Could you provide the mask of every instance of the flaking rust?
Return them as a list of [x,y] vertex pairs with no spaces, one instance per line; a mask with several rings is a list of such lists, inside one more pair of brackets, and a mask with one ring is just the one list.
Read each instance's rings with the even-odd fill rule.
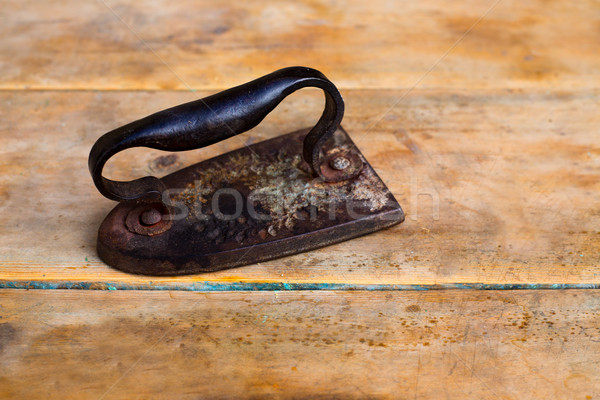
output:
[[[260,228],[273,236],[280,230],[285,228],[292,231],[299,220],[314,219],[317,213],[326,213],[327,217],[336,218],[335,213],[340,209],[347,206],[366,208],[371,212],[380,211],[390,200],[383,185],[371,168],[367,168],[352,181],[327,183],[318,177],[314,177],[299,153],[301,140],[307,132],[303,131],[281,139],[276,139],[270,143],[271,147],[266,155],[260,158],[256,152],[249,151],[244,154],[236,152],[226,157],[224,161],[216,161],[213,166],[196,172],[198,176],[179,195],[174,197],[172,201],[185,203],[189,220],[197,220],[198,228],[203,230],[204,222],[215,217],[214,198],[216,193],[224,188],[229,188],[241,194],[241,203],[250,209],[243,215],[229,214],[231,221],[240,217],[243,222],[252,219],[264,221]],[[354,145],[337,143],[331,152],[342,152],[347,153],[355,151]],[[246,228],[235,236],[240,242],[253,232]],[[221,207],[240,211],[239,207],[233,207],[225,204],[219,207],[217,214],[222,214]],[[344,132],[335,137],[347,136]],[[362,165],[365,160],[360,156]],[[259,214],[258,209],[265,211]]]

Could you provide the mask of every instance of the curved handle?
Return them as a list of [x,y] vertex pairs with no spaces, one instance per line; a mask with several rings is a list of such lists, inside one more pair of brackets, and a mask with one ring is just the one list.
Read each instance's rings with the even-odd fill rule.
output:
[[204,147],[244,132],[258,125],[285,97],[304,87],[316,87],[324,90],[326,101],[324,111],[318,122],[310,131],[304,139],[303,156],[314,172],[327,181],[331,180],[323,176],[320,169],[320,149],[323,144],[337,129],[342,119],[344,111],[343,99],[335,86],[319,71],[304,67],[289,67],[277,71],[242,85],[221,92],[208,97],[161,111],[113,130],[100,137],[91,150],[88,163],[95,185],[104,196],[112,200],[125,201],[159,199],[165,188],[161,180],[153,176],[149,176],[127,182],[113,181],[102,177],[102,171],[105,164],[113,155],[123,150],[134,147],[145,147],[170,151],[182,151]]

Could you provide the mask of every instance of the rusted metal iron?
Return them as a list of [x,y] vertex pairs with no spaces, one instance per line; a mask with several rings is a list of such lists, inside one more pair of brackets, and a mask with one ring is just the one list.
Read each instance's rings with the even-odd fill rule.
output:
[[[104,220],[99,230],[97,247],[100,257],[110,265],[128,272],[153,275],[178,275],[212,271],[263,261],[310,250],[356,237],[402,222],[405,218],[402,209],[339,123],[343,114],[343,102],[336,88],[318,71],[300,67],[277,71],[257,80],[206,99],[170,109],[117,129],[100,138],[90,154],[90,169],[101,194],[122,201]],[[205,146],[253,127],[287,95],[303,86],[318,86],[326,92],[326,108],[316,127],[287,134],[204,161],[161,178],[148,177],[129,182],[112,182],[100,176],[104,163],[117,152],[133,146],[144,146],[176,151]],[[244,119],[241,123],[232,117],[232,113]],[[201,107],[200,118],[192,110]]]

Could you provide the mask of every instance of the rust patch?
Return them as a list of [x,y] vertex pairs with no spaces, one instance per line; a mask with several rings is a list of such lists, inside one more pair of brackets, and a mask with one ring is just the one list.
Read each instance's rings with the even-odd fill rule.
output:
[[[189,185],[175,200],[184,202],[189,209],[192,218],[206,219],[216,211],[212,209],[215,192],[226,187],[235,188],[245,195],[245,199],[256,203],[255,207],[265,211],[270,222],[265,226],[266,231],[273,236],[276,231],[283,228],[292,229],[298,220],[307,219],[316,212],[330,212],[335,205],[351,202],[359,202],[366,205],[371,212],[375,212],[383,208],[388,203],[388,197],[381,182],[371,169],[366,170],[354,180],[330,183],[325,182],[320,178],[313,177],[299,154],[290,154],[286,148],[277,151],[273,159],[260,157],[256,154],[233,154],[223,164],[218,163],[211,168],[198,172],[197,179]],[[349,146],[341,146],[341,151],[350,151]]]

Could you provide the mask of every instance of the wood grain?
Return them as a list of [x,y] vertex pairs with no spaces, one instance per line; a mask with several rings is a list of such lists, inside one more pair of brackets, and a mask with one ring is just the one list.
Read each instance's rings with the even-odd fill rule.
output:
[[[566,398],[599,398],[600,297],[597,290],[405,290],[452,288],[599,288],[600,282],[600,10],[596,1],[490,0],[395,2],[384,0],[338,2],[303,0],[229,2],[225,0],[45,2],[3,1],[0,21],[0,288],[159,289],[155,290],[0,290],[0,397],[13,399],[250,398],[441,398],[479,399]],[[98,194],[87,171],[87,152],[102,133],[158,110],[213,93],[292,64],[319,68],[340,88],[348,106],[343,125],[405,209],[408,219],[398,227],[316,251],[223,272],[175,278],[134,277],[105,266],[94,253],[97,227],[114,204]],[[241,146],[314,124],[322,109],[322,94],[306,89],[286,101],[254,131],[199,151],[181,153],[167,166],[159,151],[136,149],[117,156],[106,168],[110,177],[125,179],[151,174],[160,176]]]
[[[407,212],[407,221],[397,227],[327,248],[261,264],[215,273],[175,278],[158,278],[127,275],[106,266],[95,255],[96,228],[115,203],[104,199],[93,186],[86,166],[89,149],[101,133],[150,113],[195,98],[191,92],[72,92],[36,91],[0,93],[3,115],[0,121],[0,191],[3,222],[0,226],[0,282],[6,287],[157,288],[209,290],[267,288],[317,288],[376,285],[447,287],[475,284],[495,285],[496,289],[513,285],[594,287],[600,284],[600,133],[599,92],[595,90],[573,92],[491,91],[414,91],[404,98],[404,91],[343,90],[347,105],[344,126]],[[166,153],[144,149],[128,150],[109,165],[108,176],[125,179],[151,174],[161,175],[228,150],[314,124],[322,109],[322,94],[308,90],[293,96],[253,131],[199,151],[179,153],[174,164],[164,167],[157,160]],[[200,97],[211,92],[197,92]]]
[[285,66],[304,65],[320,69],[341,88],[399,89],[409,87],[463,89],[541,88],[579,90],[598,86],[600,75],[600,9],[595,0],[584,0],[575,2],[535,0],[526,2],[516,0],[391,2],[384,0],[331,2],[307,0],[287,0],[274,3],[258,0],[232,2],[224,0],[182,1],[76,1],[46,2],[28,1],[4,1],[0,17],[0,89],[15,89],[210,89],[231,87]]
[[[340,2],[303,0],[229,2],[225,0],[41,2],[3,1],[0,21],[0,288],[63,288],[128,290],[0,290],[0,397],[13,399],[250,398],[447,398],[476,399],[569,398],[599,398],[600,297],[597,290],[406,290],[456,288],[599,288],[600,282],[600,10],[596,1],[492,0],[393,2],[382,0]],[[347,108],[343,125],[407,212],[407,221],[392,229],[304,254],[217,273],[161,279],[123,274],[103,264],[94,253],[97,227],[114,204],[97,193],[87,170],[88,151],[102,133],[158,110],[204,96],[293,64],[320,68],[342,91]],[[159,176],[233,149],[314,124],[322,109],[322,95],[308,89],[288,99],[254,131],[199,151],[179,153],[170,165],[159,151],[135,149],[119,155],[107,166],[109,177],[125,179],[151,174]]]
[[267,292],[211,294],[145,291],[137,292],[26,291],[0,290],[0,397],[19,399],[79,399],[314,398],[436,398],[491,399],[556,398],[589,399],[600,395],[600,367],[596,356],[600,351],[600,298],[596,291],[512,291],[376,292]]

